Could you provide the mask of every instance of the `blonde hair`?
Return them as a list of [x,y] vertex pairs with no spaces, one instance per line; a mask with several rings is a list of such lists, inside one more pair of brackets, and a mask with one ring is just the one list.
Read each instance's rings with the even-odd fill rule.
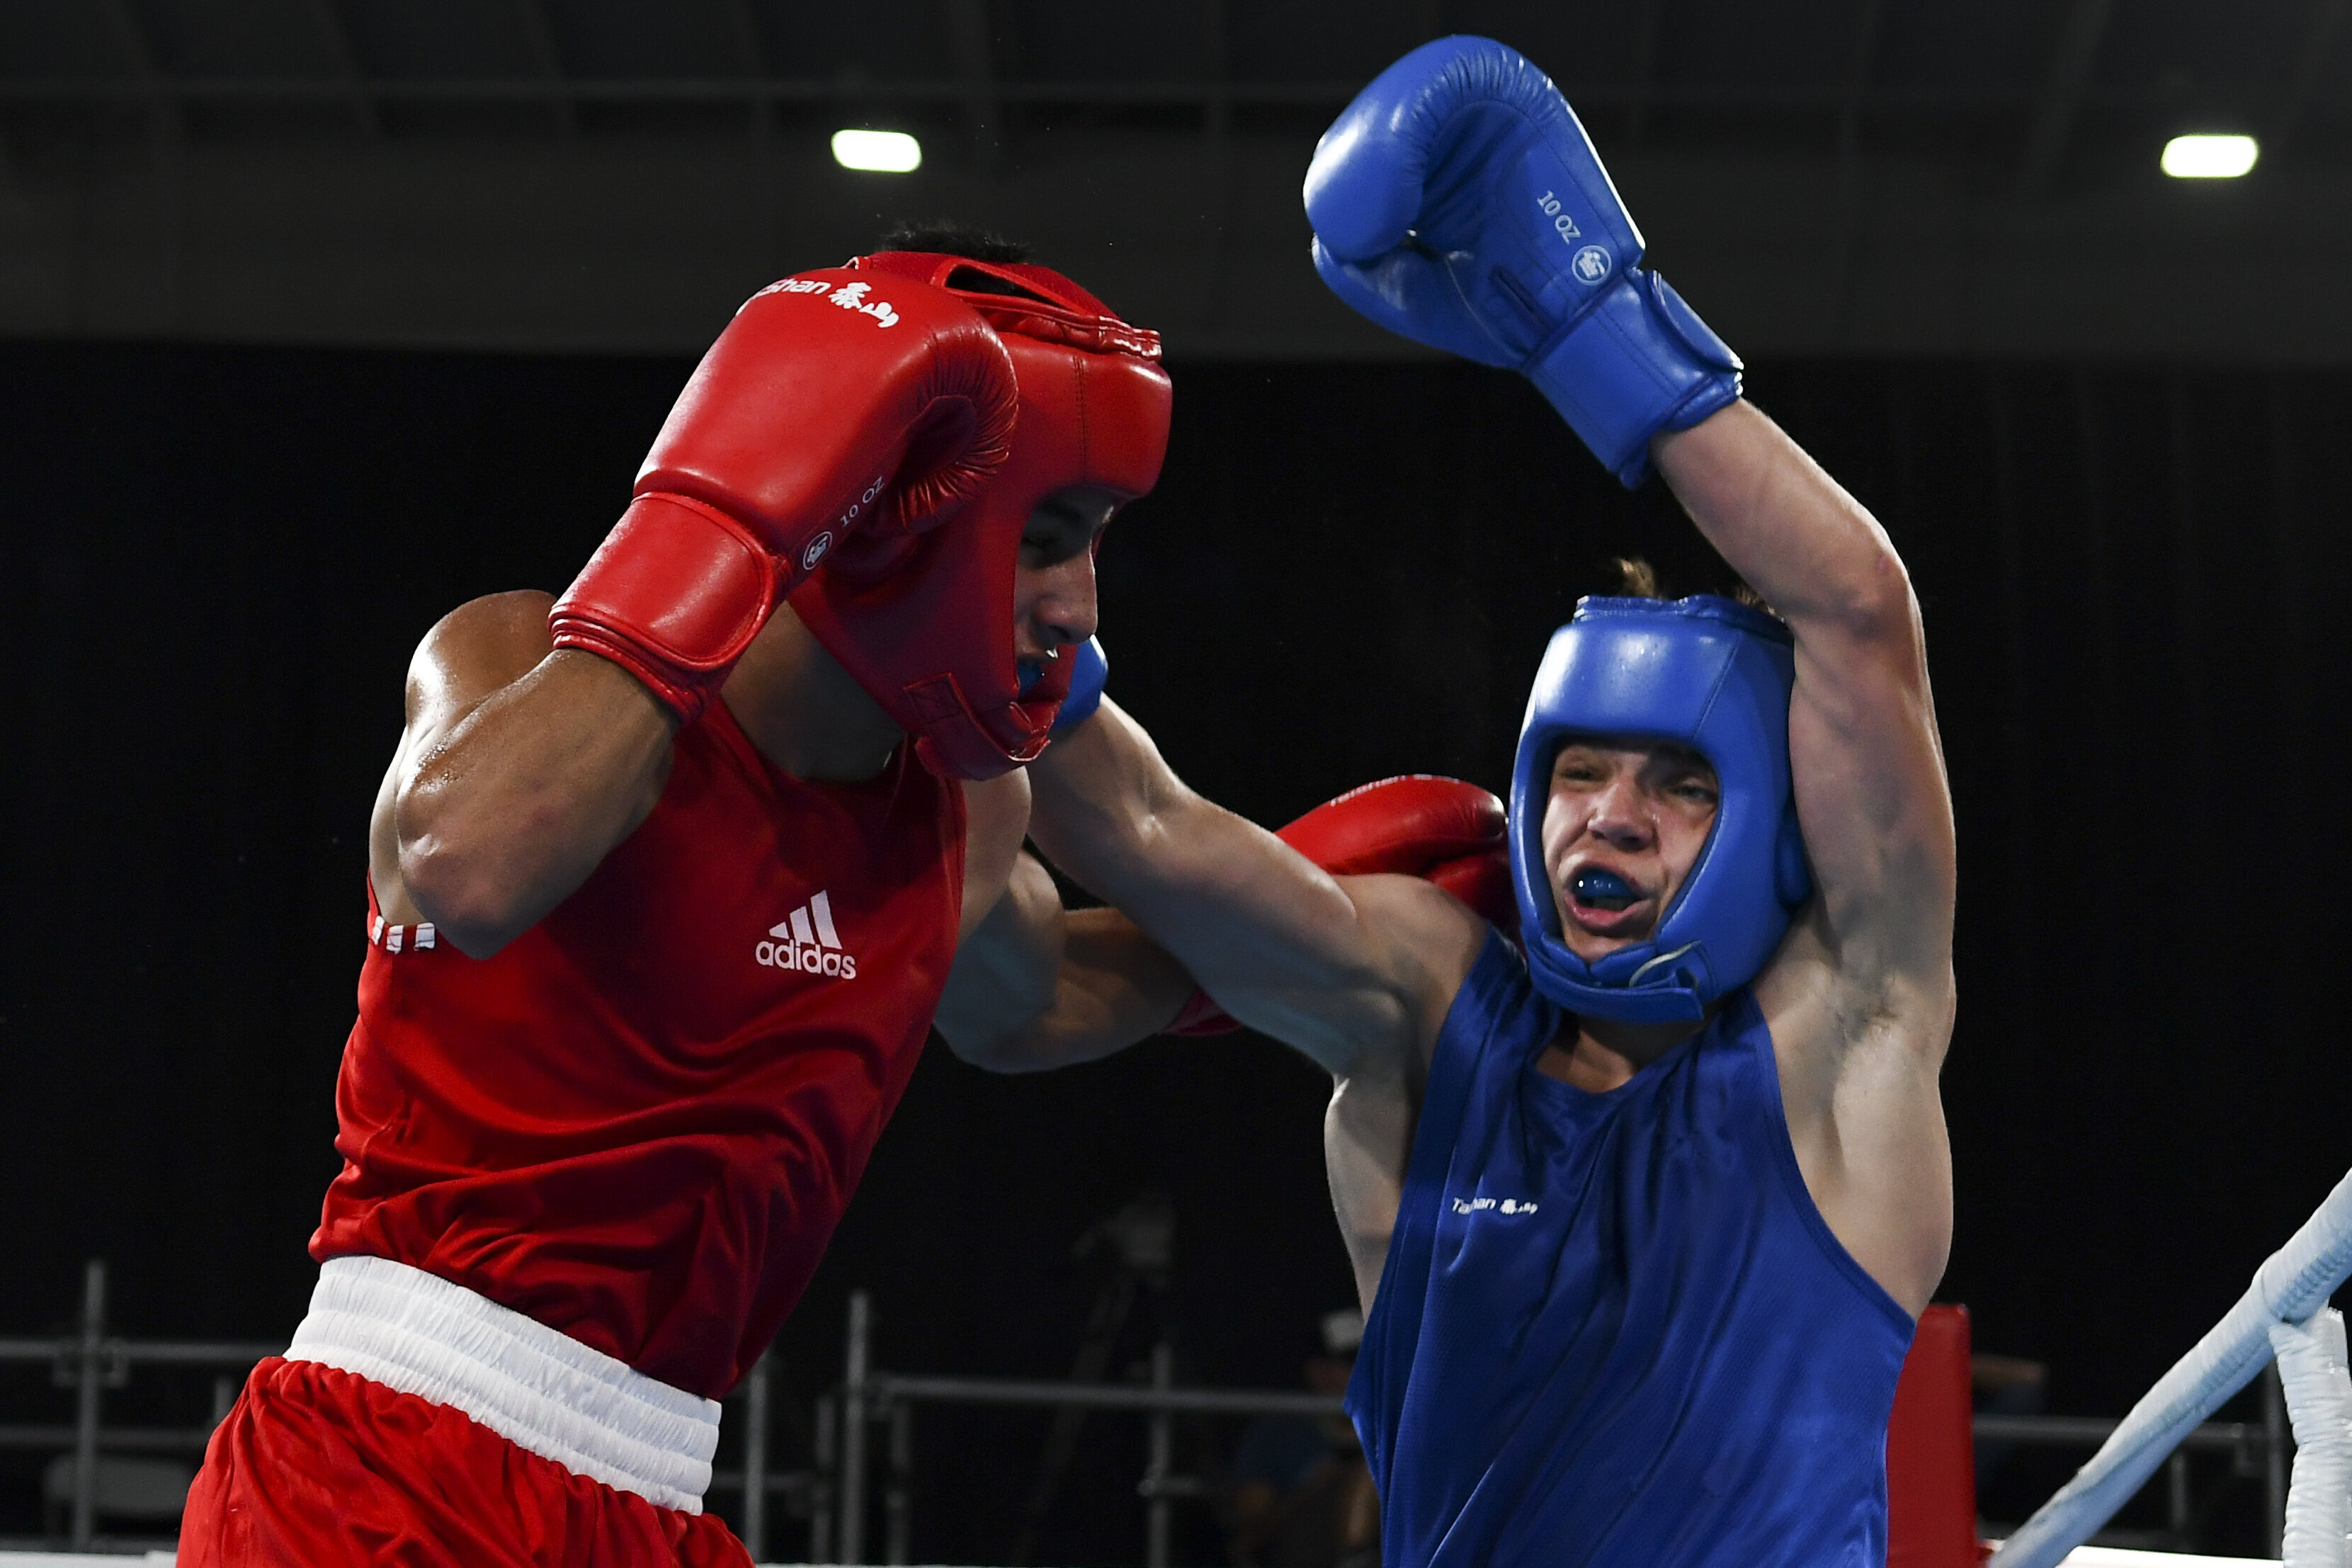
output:
[[1647,561],[1638,557],[1617,557],[1613,563],[1621,578],[1614,593],[1618,596],[1662,599],[1667,596],[1661,589],[1654,568]]
[[[1616,596],[1663,599],[1673,597],[1664,589],[1654,566],[1641,557],[1617,557],[1613,562],[1621,579],[1614,592]],[[1777,616],[1764,597],[1743,580],[1736,579],[1727,596],[1748,606]]]

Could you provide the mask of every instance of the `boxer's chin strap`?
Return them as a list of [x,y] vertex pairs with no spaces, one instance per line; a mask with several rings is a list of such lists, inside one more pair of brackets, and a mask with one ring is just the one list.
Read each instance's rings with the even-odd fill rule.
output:
[[1045,750],[1052,711],[1037,712],[1043,702],[1015,702],[997,711],[1006,716],[1004,723],[992,727],[975,713],[953,674],[943,674],[906,687],[907,702],[920,725],[916,733],[917,757],[934,774],[976,781],[995,777],[1034,760]]
[[[1628,988],[1637,988],[1643,984],[1645,976],[1659,966],[1670,963],[1686,955],[1697,952],[1701,944],[1694,941],[1668,952],[1658,954],[1639,966],[1627,983]],[[1704,959],[1703,954],[1696,962],[1703,970]]]
[[1573,1014],[1632,1023],[1702,1022],[1714,987],[1703,942],[1695,941],[1661,954],[1647,943],[1610,954],[1596,965],[1585,963],[1549,932],[1524,930],[1530,980],[1539,993]]

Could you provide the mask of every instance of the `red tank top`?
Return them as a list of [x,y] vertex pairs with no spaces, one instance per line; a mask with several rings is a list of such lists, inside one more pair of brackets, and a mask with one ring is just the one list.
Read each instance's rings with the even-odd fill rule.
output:
[[389,1258],[463,1285],[671,1384],[711,1398],[724,1394],[767,1344],[804,1289],[919,1056],[955,951],[966,835],[962,791],[899,754],[877,778],[850,786],[805,783],[768,766],[719,702],[677,737],[671,775],[653,813],[568,900],[492,958],[477,963],[423,928],[385,928],[370,892],[371,941],[336,1095],[343,1171],[330,1187],[310,1250],[317,1259],[354,1253]]

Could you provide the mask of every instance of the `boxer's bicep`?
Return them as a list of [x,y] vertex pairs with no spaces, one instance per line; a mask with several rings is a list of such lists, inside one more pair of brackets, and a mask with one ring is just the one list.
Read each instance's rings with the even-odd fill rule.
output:
[[413,923],[420,917],[401,881],[397,812],[403,792],[414,782],[417,761],[433,753],[452,728],[492,695],[532,669],[552,647],[545,624],[550,595],[527,590],[488,595],[467,603],[435,623],[414,651],[404,678],[403,731],[372,809],[370,826],[370,876],[385,918],[398,923]]
[[1410,1053],[1434,1026],[1485,938],[1486,924],[1448,894],[1412,876],[1334,879],[1276,836],[1191,791],[1170,769],[1149,735],[1116,702],[1105,698],[1096,717],[1054,745],[1030,771],[1034,794],[1031,829],[1040,847],[1066,875],[1122,911],[1181,964],[1231,1016],[1305,1053],[1339,1077],[1348,1074],[1363,1053]]
[[1302,1051],[1340,1081],[1402,1079],[1421,1070],[1453,995],[1475,962],[1487,931],[1484,921],[1446,892],[1414,876],[1386,874],[1328,879],[1345,900],[1344,913],[1326,908],[1295,910],[1288,918],[1270,910],[1238,926],[1233,952],[1196,966],[1204,989],[1236,1020]]
[[390,804],[399,884],[422,918],[433,921],[454,946],[478,959],[495,952],[562,900],[652,809],[667,777],[675,719],[634,676],[592,652],[551,649],[544,595],[513,593],[472,602],[433,628],[411,667],[407,725]]
[[1196,794],[1174,775],[1148,735],[1117,703],[1106,698],[1097,716],[1055,744],[1030,770],[1034,792],[1031,831],[1043,853],[1078,884],[1118,909],[1186,968],[1234,1018],[1297,1047],[1336,1073],[1366,1036],[1407,1036],[1406,1011],[1391,994],[1380,964],[1386,952],[1359,917],[1356,905],[1333,879],[1272,834]]
[[415,755],[428,752],[454,727],[483,701],[530,671],[553,647],[546,621],[551,597],[542,592],[525,590],[488,595],[467,603],[442,618],[426,634],[411,658],[405,684],[404,749]]

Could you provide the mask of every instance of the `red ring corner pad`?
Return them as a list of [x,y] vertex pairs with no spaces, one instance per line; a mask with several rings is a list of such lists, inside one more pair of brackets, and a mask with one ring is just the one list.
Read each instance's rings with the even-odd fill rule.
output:
[[1977,1538],[1971,1405],[1969,1320],[1964,1306],[1931,1305],[1922,1314],[1898,1379],[1886,1438],[1888,1568],[1976,1568],[1989,1551]]

